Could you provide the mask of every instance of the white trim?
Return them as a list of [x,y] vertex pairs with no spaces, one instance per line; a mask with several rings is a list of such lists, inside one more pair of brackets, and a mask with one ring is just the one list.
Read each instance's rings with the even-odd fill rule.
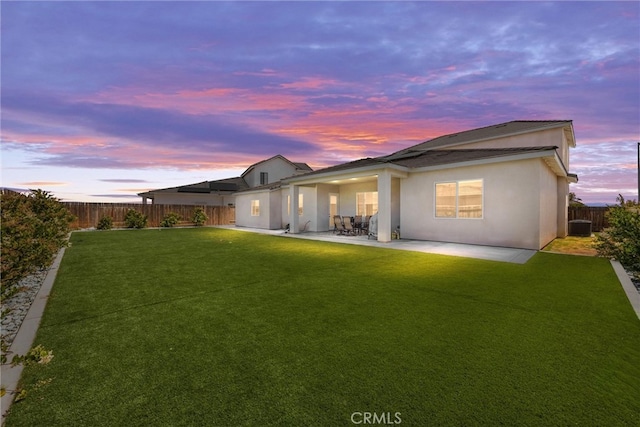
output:
[[299,177],[292,177],[282,180],[282,182],[287,184],[292,183],[303,186],[320,182],[326,182],[337,179],[344,179],[366,177],[376,176],[386,170],[392,170],[390,172],[393,177],[404,178],[408,176],[410,169],[403,166],[385,163],[350,169],[320,173],[307,177],[303,176]]

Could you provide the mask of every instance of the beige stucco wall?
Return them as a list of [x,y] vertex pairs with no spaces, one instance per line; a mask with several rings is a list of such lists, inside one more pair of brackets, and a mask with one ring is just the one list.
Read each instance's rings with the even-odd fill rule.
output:
[[[402,238],[536,249],[541,249],[541,242],[549,238],[556,230],[557,212],[553,207],[556,194],[554,187],[555,178],[547,173],[548,168],[542,159],[531,159],[517,161],[417,173],[413,173],[407,178],[401,180],[401,228]],[[466,180],[483,179],[484,184],[483,219],[447,219],[435,217],[434,196],[436,182]],[[541,197],[541,190],[548,194]],[[544,203],[544,211],[540,206]]]
[[539,193],[540,201],[540,227],[538,249],[540,249],[557,237],[558,231],[558,203],[557,186],[558,182],[557,177],[552,171],[540,161],[539,175],[540,189]]
[[568,171],[569,169],[569,147],[563,128],[556,128],[541,131],[495,139],[469,144],[458,145],[450,147],[443,147],[443,149],[496,148],[536,147],[551,146],[555,146],[559,147],[557,151],[559,156]]
[[296,168],[290,163],[280,158],[276,157],[260,164],[254,167],[250,172],[243,176],[245,180],[250,187],[256,187],[260,185],[260,173],[264,172],[268,173],[268,183],[272,183],[293,175],[296,173]]
[[[236,207],[236,226],[270,229],[280,228],[280,225],[274,226],[272,219],[274,215],[274,208],[276,211],[280,209],[280,192],[267,190],[260,192],[243,193],[236,195]],[[259,200],[260,204],[260,216],[251,216],[251,204],[252,200]],[[278,212],[277,219],[281,217]]]

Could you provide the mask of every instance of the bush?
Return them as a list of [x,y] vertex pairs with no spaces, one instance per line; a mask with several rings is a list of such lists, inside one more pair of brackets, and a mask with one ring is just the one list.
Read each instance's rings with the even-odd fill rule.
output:
[[109,230],[113,228],[113,220],[111,217],[107,216],[103,216],[99,221],[97,225],[97,229],[100,230]]
[[177,214],[173,212],[170,212],[164,216],[162,221],[161,222],[161,227],[172,227],[178,223],[180,221],[181,217]]
[[192,220],[193,224],[197,226],[203,226],[208,219],[207,215],[205,213],[203,208],[198,207],[194,210],[194,214]]
[[48,267],[59,250],[66,245],[71,223],[75,218],[65,206],[47,192],[42,190],[31,190],[30,194],[11,193],[2,195],[0,200],[1,268],[0,276],[1,286],[1,294],[3,298],[11,293],[14,286],[22,279],[39,269]]
[[124,220],[127,228],[135,228],[139,229],[147,227],[147,223],[148,219],[147,216],[139,212],[134,209],[129,209],[126,214]]
[[640,204],[635,201],[625,201],[622,195],[619,195],[617,200],[620,204],[616,206],[612,206],[607,213],[607,218],[610,226],[596,237],[594,245],[599,255],[616,259],[629,270],[640,271]]

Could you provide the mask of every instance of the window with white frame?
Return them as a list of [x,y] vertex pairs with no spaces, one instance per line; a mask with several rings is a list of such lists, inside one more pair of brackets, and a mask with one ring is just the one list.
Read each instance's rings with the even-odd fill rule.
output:
[[371,215],[375,214],[378,210],[378,192],[356,192],[356,215],[363,215],[361,216]]
[[251,200],[251,216],[260,216],[260,201],[258,200]]
[[263,185],[268,184],[268,173],[266,172],[260,172],[260,185]]
[[471,180],[435,183],[435,214],[436,218],[483,218],[483,179]]
[[[299,216],[302,216],[304,211],[303,206],[304,199],[303,194],[299,194],[298,207],[298,212]],[[287,215],[290,215],[291,209],[291,202],[290,195],[288,195],[287,198]]]

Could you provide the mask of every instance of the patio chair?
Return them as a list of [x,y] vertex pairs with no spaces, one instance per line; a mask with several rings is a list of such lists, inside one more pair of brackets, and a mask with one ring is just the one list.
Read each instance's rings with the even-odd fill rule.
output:
[[353,226],[354,226],[355,231],[359,236],[362,232],[363,224],[363,216],[361,215],[356,215],[354,218]]
[[343,219],[343,223],[346,234],[351,235],[355,235],[355,232],[352,221],[352,217],[344,216]]
[[369,231],[369,226],[371,215],[367,215],[363,217],[363,219],[361,227],[361,232],[368,235]]
[[347,232],[342,222],[342,218],[338,215],[333,216],[334,222],[334,234],[339,233],[337,234],[342,235],[347,234]]

